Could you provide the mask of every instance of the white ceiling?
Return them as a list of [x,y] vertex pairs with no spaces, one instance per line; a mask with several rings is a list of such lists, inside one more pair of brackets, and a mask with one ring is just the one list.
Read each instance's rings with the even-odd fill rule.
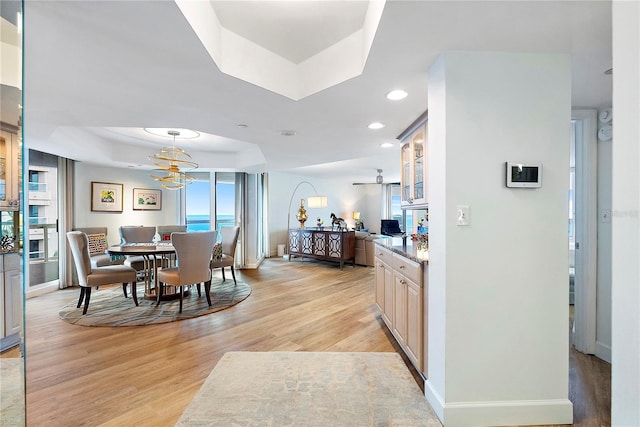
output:
[[300,63],[352,34],[362,27],[365,17],[368,1],[306,1],[211,1],[221,25],[241,36],[248,39],[294,63]]
[[[611,5],[609,1],[494,1],[387,1],[362,74],[296,101],[221,72],[177,6],[172,1],[25,1],[25,57],[24,108],[25,140],[28,147],[82,161],[116,166],[152,168],[147,157],[169,140],[141,132],[143,127],[173,127],[195,129],[204,137],[180,143],[205,170],[278,171],[315,176],[340,176],[352,181],[375,181],[376,169],[381,167],[386,181],[399,181],[399,146],[384,150],[379,144],[392,141],[426,109],[428,69],[440,53],[451,50],[570,53],[572,60],[572,104],[577,107],[605,107],[611,105],[611,76],[603,74],[611,65]],[[260,40],[261,46],[295,62],[350,33],[357,24],[362,25],[363,2],[303,2],[315,11],[307,19],[294,12],[302,8],[295,2],[217,2],[213,2],[220,23],[247,38]],[[384,95],[396,87],[410,93],[403,101],[389,102]],[[366,128],[373,120],[387,124],[377,132]],[[335,20],[336,11],[344,8],[344,20]],[[295,136],[281,136],[282,130],[295,130]],[[247,56],[246,67],[257,66]],[[327,71],[342,64],[326,64]],[[316,28],[332,30],[322,34]]]

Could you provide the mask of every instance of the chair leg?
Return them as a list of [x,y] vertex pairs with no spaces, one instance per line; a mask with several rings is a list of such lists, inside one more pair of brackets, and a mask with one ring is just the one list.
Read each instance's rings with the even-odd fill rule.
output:
[[77,304],[77,308],[81,308],[80,307],[84,299],[85,295],[85,287],[81,287],[80,290],[80,296]]
[[201,297],[201,284],[199,283],[195,286],[197,286],[198,296],[199,297]]
[[225,274],[225,268],[223,267],[221,268],[222,274],[223,282],[226,281]]
[[89,287],[86,288],[85,296],[85,300],[84,304],[83,315],[85,315],[88,309],[91,293],[91,288]]
[[212,304],[210,296],[211,282],[211,280],[209,280],[205,282],[205,292],[207,301],[209,306],[213,305]]
[[229,267],[231,268],[232,276],[233,276],[234,284],[237,285],[237,283],[235,275],[235,271],[233,266]]
[[158,286],[156,291],[157,293],[157,300],[156,305],[159,305],[162,296],[163,284],[162,282],[158,282]]
[[[132,297],[136,306],[138,306],[137,291],[136,286],[137,284],[135,280],[131,283],[132,289]],[[126,286],[126,284],[123,284],[123,286]]]
[[183,291],[184,287],[182,286],[180,286],[180,300],[179,313],[182,313],[183,305]]
[[123,289],[124,297],[127,298],[127,283],[123,283]]

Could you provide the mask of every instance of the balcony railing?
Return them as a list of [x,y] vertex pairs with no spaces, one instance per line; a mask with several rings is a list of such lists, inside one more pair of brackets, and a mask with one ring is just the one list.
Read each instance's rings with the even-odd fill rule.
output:
[[29,182],[28,185],[28,190],[31,191],[46,192],[47,190],[47,184],[45,183],[33,182]]
[[[32,225],[47,225],[49,221],[49,218],[47,217],[29,217],[29,224]],[[51,224],[54,226],[55,228],[55,224]]]

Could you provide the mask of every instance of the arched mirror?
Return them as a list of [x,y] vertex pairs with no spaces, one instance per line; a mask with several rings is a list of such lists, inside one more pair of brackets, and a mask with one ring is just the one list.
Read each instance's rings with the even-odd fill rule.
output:
[[10,0],[2,0],[0,28],[0,54],[1,60],[0,85],[0,241],[0,377],[1,425],[22,426],[26,424],[25,407],[24,300],[24,268],[22,211],[22,127],[22,1]]

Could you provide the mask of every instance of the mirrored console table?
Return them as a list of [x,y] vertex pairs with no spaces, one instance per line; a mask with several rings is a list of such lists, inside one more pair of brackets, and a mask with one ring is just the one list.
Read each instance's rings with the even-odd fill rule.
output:
[[289,261],[294,257],[305,257],[329,261],[338,262],[342,270],[345,261],[351,261],[353,266],[355,266],[355,231],[339,231],[312,229],[289,229],[288,241],[289,245]]

